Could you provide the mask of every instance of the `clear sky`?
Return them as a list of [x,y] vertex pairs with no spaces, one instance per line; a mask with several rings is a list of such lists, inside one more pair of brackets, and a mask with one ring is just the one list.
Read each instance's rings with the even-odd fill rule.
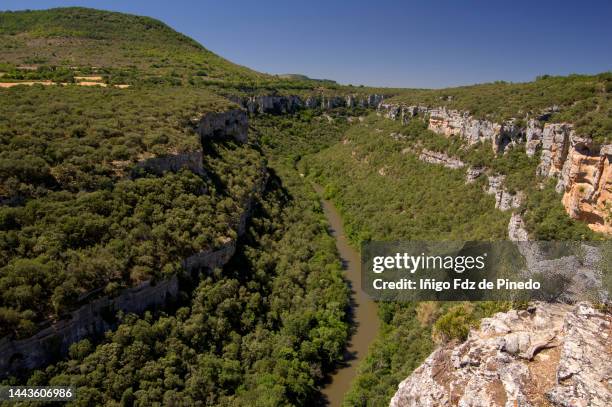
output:
[[354,0],[350,1],[232,0],[151,0],[145,1],[107,0],[1,0],[0,9],[33,9],[77,5],[146,15],[160,19],[179,31],[196,39],[209,49],[234,62],[267,73],[302,73],[314,78],[327,78],[343,83],[405,87],[441,87],[498,80],[515,81],[530,80],[541,74],[595,73],[612,70],[612,0],[564,0],[448,1],[444,0],[426,1]]

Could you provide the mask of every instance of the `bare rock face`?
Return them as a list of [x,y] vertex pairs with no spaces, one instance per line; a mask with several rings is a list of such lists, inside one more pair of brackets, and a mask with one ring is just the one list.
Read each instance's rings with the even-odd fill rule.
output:
[[477,178],[478,178],[485,172],[485,168],[483,167],[470,167],[466,172],[466,183],[471,183],[475,182]]
[[[541,148],[540,162],[535,173],[541,177],[558,179],[557,192],[563,195],[562,202],[570,217],[583,221],[594,231],[612,235],[612,145],[595,146],[590,138],[576,135],[571,124],[565,123],[546,123],[542,128],[542,121],[548,120],[551,114],[559,110],[558,106],[552,106],[528,121],[523,129],[514,120],[498,123],[475,119],[466,112],[448,109],[444,107],[433,108],[387,103],[380,103],[377,114],[393,120],[401,119],[405,124],[415,116],[422,115],[426,119],[430,130],[447,137],[457,136],[463,138],[470,145],[480,142],[490,141],[496,154],[506,152],[509,146],[525,143],[526,154],[531,158]],[[520,194],[510,194],[503,189],[502,182],[492,178],[488,192],[495,195],[497,208],[504,210],[520,207],[522,198]],[[468,170],[466,182],[472,182],[478,175]]]
[[246,112],[242,109],[232,109],[227,111],[215,113],[206,113],[199,121],[197,128],[197,132],[203,140],[207,138],[232,138],[236,141],[242,143],[247,143],[248,119]]
[[525,242],[529,240],[529,235],[527,230],[526,230],[524,222],[520,214],[514,213],[512,215],[508,225],[508,236],[511,241]]
[[99,335],[116,326],[114,318],[115,313],[120,310],[126,312],[141,313],[148,309],[155,309],[163,306],[177,296],[179,290],[177,275],[169,279],[160,281],[154,284],[150,281],[146,281],[135,287],[126,289],[119,295],[115,297],[104,296],[88,303],[71,312],[70,316],[42,329],[34,335],[26,339],[16,340],[6,337],[0,339],[0,377],[5,377],[22,369],[31,369],[41,367],[50,362],[59,355],[65,355],[68,351],[70,344],[91,336]]
[[514,135],[515,127],[502,125],[485,120],[479,120],[472,117],[466,112],[461,112],[444,108],[429,109],[429,119],[428,128],[437,133],[446,136],[459,136],[465,139],[469,145],[475,144],[479,142],[492,141],[495,152],[502,152],[515,136]]
[[192,172],[201,176],[205,176],[202,160],[202,151],[199,150],[170,155],[155,157],[137,162],[132,175],[136,175],[138,169],[143,169],[144,171],[160,175],[166,172],[177,172],[184,168],[191,170]]
[[471,331],[467,340],[461,344],[451,343],[437,349],[400,385],[390,404],[394,407],[463,406],[501,407],[522,406],[579,406],[602,407],[612,405],[612,394],[610,390],[612,379],[612,315],[600,312],[586,303],[574,305],[535,303],[526,311],[509,311],[482,320],[480,329]]
[[569,144],[569,139],[573,134],[573,130],[571,124],[561,123],[545,124],[542,134],[542,151],[539,165],[537,169],[537,174],[546,177],[554,177],[560,174],[567,155]]
[[295,95],[280,96],[272,95],[255,96],[243,99],[237,98],[232,98],[232,100],[242,106],[251,114],[285,114],[292,113],[304,108],[311,109],[319,108],[323,110],[328,110],[339,107],[353,107],[376,108],[383,101],[384,95],[373,94],[365,96],[352,95],[342,96],[319,96],[313,95],[309,96],[305,99]]
[[505,176],[501,175],[493,175],[488,177],[489,186],[486,192],[495,196],[495,207],[503,211],[520,207],[524,197],[522,193],[511,193],[504,188],[503,183],[504,185]]
[[526,139],[526,154],[530,157],[534,156],[538,148],[542,142],[542,136],[543,130],[538,120],[530,119],[527,124],[526,133],[525,131]]
[[422,161],[434,164],[442,165],[448,168],[455,169],[463,168],[466,164],[457,158],[449,156],[444,153],[432,151],[427,149],[423,149],[418,157]]
[[563,194],[562,202],[567,212],[572,218],[584,221],[593,230],[612,235],[612,145],[606,145],[599,147],[593,145],[591,139],[573,136],[570,140],[570,148],[557,185],[557,191]]

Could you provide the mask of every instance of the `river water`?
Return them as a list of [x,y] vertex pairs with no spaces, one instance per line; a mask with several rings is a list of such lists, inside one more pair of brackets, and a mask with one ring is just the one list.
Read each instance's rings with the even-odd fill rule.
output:
[[[338,212],[330,201],[322,200],[322,206],[330,227],[330,232],[335,239],[337,248],[342,260],[345,275],[351,289],[351,324],[353,331],[344,356],[344,363],[330,375],[330,382],[321,390],[328,406],[333,407],[341,406],[342,401],[356,375],[356,371],[359,364],[365,357],[369,346],[378,334],[379,324],[376,304],[361,289],[360,258],[359,254],[349,243],[342,226],[342,221]],[[315,186],[316,191],[322,196],[322,187]]]

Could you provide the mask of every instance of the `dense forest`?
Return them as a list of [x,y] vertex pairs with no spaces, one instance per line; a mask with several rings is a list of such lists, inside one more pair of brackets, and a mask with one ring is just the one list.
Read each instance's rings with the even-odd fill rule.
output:
[[178,309],[174,315],[149,313],[141,318],[126,314],[116,331],[107,333],[105,340],[97,346],[87,339],[73,345],[68,360],[32,373],[26,383],[32,385],[67,383],[79,387],[77,405],[94,405],[114,403],[125,405],[151,405],[155,403],[182,405],[200,402],[204,405],[242,405],[246,406],[309,405],[317,396],[317,385],[327,370],[341,358],[349,330],[346,318],[348,291],[343,279],[333,240],[329,237],[316,195],[293,171],[280,166],[275,169],[282,179],[273,176],[257,205],[246,236],[241,242],[238,254],[231,264],[200,282],[189,305]]
[[183,259],[200,251],[214,249],[227,239],[236,237],[235,229],[246,197],[260,180],[263,156],[252,147],[231,142],[207,143],[202,162],[208,177],[203,177],[186,169],[177,173],[150,173],[145,170],[135,171],[135,163],[148,158],[187,151],[201,151],[203,147],[189,120],[208,110],[232,105],[218,97],[201,91],[181,92],[165,89],[142,91],[74,88],[70,89],[32,87],[8,90],[6,97],[0,98],[0,196],[5,205],[0,206],[0,336],[10,334],[25,338],[37,330],[37,323],[47,319],[54,320],[75,307],[92,290],[101,289],[107,294],[152,278],[162,278],[180,272]]

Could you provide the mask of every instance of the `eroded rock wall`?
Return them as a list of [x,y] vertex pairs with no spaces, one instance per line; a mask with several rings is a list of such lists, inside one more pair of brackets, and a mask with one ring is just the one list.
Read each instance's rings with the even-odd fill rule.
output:
[[177,172],[184,168],[188,169],[194,173],[204,177],[205,173],[203,168],[202,157],[202,151],[199,150],[175,154],[155,157],[137,162],[134,169],[132,172],[132,176],[136,176],[141,170],[154,174],[161,175],[165,172]]
[[455,169],[459,169],[464,167],[466,165],[462,161],[457,158],[449,156],[446,154],[425,149],[422,149],[419,155],[420,160],[428,163],[442,165],[448,168]]
[[563,194],[562,202],[568,213],[572,218],[586,222],[592,230],[612,235],[612,144],[599,147],[595,146],[590,139],[574,137],[570,140],[570,147],[557,183],[557,191]]
[[328,110],[340,107],[352,107],[375,108],[382,102],[385,96],[377,94],[369,95],[357,95],[335,96],[311,95],[305,98],[293,95],[285,96],[266,95],[262,96],[255,96],[242,99],[233,97],[233,101],[243,106],[251,114],[261,114],[265,113],[276,114],[283,114],[292,113],[303,108]]
[[246,143],[248,136],[248,119],[247,112],[242,109],[233,109],[223,112],[213,112],[205,114],[198,120],[196,130],[202,139],[226,139],[230,138],[241,143]]
[[[586,222],[592,230],[606,234],[612,234],[612,171],[610,165],[612,154],[612,145],[596,146],[590,137],[577,135],[570,123],[551,123],[545,122],[558,107],[554,106],[534,118],[530,118],[524,127],[518,126],[516,119],[500,123],[477,119],[467,113],[442,107],[432,108],[421,106],[409,106],[391,103],[380,103],[378,109],[380,115],[393,120],[401,120],[405,123],[417,115],[427,119],[429,129],[447,137],[461,137],[470,145],[480,142],[491,142],[495,153],[503,153],[509,146],[524,144],[527,155],[531,157],[541,150],[540,161],[536,171],[538,176],[558,179],[557,190],[562,195],[562,202],[570,217]],[[490,192],[496,195],[496,206],[502,209],[516,208],[520,203],[520,198],[510,196],[499,188],[489,188]]]
[[41,330],[33,336],[22,340],[11,340],[7,337],[0,339],[0,377],[4,377],[21,369],[33,369],[46,365],[59,355],[66,355],[71,344],[88,337],[100,335],[106,331],[117,326],[114,317],[115,313],[120,310],[127,312],[141,313],[148,309],[155,309],[163,306],[178,294],[178,280],[175,276],[167,280],[163,280],[154,285],[151,281],[144,282],[138,286],[123,290],[121,294],[113,298],[106,296],[99,298],[84,305],[72,312],[65,318]]
[[393,407],[462,406],[504,407],[511,406],[581,406],[602,407],[612,405],[612,396],[610,385],[612,372],[612,316],[597,310],[585,303],[574,305],[535,303],[526,310],[501,313],[481,321],[480,329],[471,331],[467,340],[463,344],[449,343],[437,349],[400,385],[390,404]]

